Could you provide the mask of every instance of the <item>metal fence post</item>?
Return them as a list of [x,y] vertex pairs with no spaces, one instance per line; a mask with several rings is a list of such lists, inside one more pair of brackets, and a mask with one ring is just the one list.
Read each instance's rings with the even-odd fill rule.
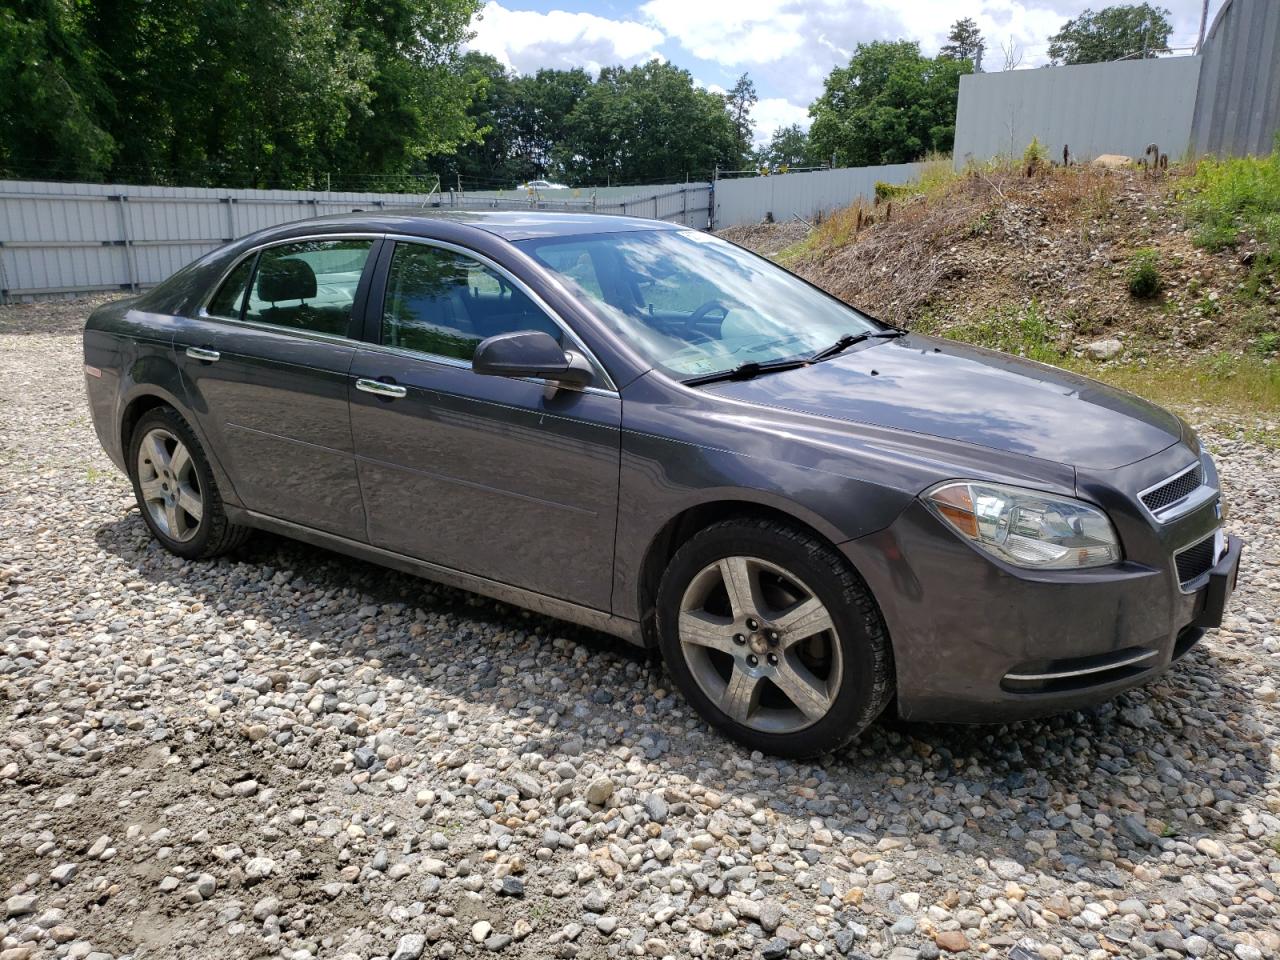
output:
[[119,203],[122,243],[125,249],[128,272],[130,292],[138,292],[140,288],[139,284],[134,250],[131,233],[126,195],[121,194],[113,197]]

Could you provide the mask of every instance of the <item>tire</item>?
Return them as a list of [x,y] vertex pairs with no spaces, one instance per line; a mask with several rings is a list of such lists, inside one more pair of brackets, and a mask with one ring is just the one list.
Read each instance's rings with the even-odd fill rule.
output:
[[155,539],[170,552],[189,560],[208,559],[235,549],[247,539],[251,528],[232,523],[228,518],[207,459],[193,431],[177,411],[166,406],[152,409],[143,415],[134,427],[130,441],[127,463],[136,499],[143,518]]
[[830,544],[795,526],[774,520],[745,518],[721,521],[697,533],[678,549],[660,581],[657,600],[658,642],[667,668],[688,701],[712,725],[748,748],[784,757],[807,758],[839,750],[877,719],[894,695],[894,667],[887,629],[875,600],[860,577]]

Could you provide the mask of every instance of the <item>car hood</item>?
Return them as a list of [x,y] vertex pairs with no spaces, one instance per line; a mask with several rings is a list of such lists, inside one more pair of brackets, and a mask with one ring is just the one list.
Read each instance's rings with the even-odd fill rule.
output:
[[1182,438],[1181,422],[1170,413],[1131,394],[1060,369],[955,342],[914,335],[876,343],[813,365],[705,388],[741,401],[980,445],[990,448],[1089,469],[1114,469],[1164,450]]

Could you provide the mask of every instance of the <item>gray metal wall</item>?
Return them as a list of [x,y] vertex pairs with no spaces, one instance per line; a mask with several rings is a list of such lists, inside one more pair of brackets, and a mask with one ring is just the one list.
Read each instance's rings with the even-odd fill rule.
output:
[[272,225],[317,216],[358,210],[451,207],[466,209],[539,209],[613,213],[678,221],[704,229],[709,224],[709,183],[668,186],[613,188],[605,201],[587,196],[548,199],[549,192],[534,198],[509,195],[505,198],[461,196],[199,189],[0,180],[0,302],[108,290],[138,290],[160,282],[181,267],[227,241]]
[[1203,48],[1203,60],[1193,122],[1192,143],[1195,153],[1227,155],[1264,154],[1271,151],[1280,122],[1280,3],[1275,0],[1227,0],[1215,18]]
[[846,168],[717,181],[715,187],[713,227],[717,229],[760,222],[770,213],[777,222],[797,216],[810,221],[818,215],[873,197],[876,182],[903,184],[919,176],[922,164],[910,163],[856,168]]
[[999,156],[1020,156],[1034,137],[1058,160],[1065,144],[1070,146],[1072,158],[1087,160],[1108,152],[1138,157],[1153,141],[1174,160],[1188,152],[1201,56],[1186,56],[967,75],[961,77],[953,157],[957,168],[972,160],[980,162]]

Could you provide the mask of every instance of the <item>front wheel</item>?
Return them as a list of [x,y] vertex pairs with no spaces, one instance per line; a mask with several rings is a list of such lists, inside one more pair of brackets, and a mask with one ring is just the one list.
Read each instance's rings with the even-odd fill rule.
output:
[[136,499],[145,522],[156,539],[168,550],[187,559],[205,559],[224,553],[241,544],[250,532],[248,528],[232,523],[227,517],[209,465],[192,430],[175,409],[158,407],[144,414],[133,429],[128,461]]
[[668,669],[688,700],[708,722],[750,748],[786,757],[810,757],[841,748],[878,717],[893,694],[893,664],[887,631],[879,609],[864,583],[835,549],[804,530],[773,520],[741,519],[717,523],[695,535],[676,552],[660,583],[657,608],[659,641]]

